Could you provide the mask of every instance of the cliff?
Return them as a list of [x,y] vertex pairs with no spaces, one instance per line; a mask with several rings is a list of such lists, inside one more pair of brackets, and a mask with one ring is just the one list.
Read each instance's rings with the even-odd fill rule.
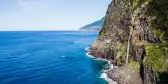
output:
[[168,43],[167,45],[168,39],[168,1],[166,0],[113,0],[111,4],[109,6],[105,17],[105,21],[102,29],[99,34],[98,40],[91,46],[92,51],[91,54],[96,57],[111,60],[112,64],[119,67],[113,69],[108,72],[109,77],[116,81],[119,84],[168,84],[168,80],[165,78],[168,78]]
[[102,29],[104,22],[105,17],[102,18],[102,19],[94,22],[85,26],[82,27],[78,30],[87,31],[100,31]]

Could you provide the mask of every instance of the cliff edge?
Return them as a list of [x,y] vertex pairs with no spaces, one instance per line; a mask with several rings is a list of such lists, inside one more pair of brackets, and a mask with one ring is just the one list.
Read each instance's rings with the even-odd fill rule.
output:
[[105,17],[105,21],[102,29],[99,34],[98,40],[91,46],[91,55],[96,56],[94,57],[102,58],[110,60],[113,65],[118,67],[113,69],[108,72],[108,76],[118,83],[119,84],[168,84],[168,79],[167,81],[168,75],[168,31],[168,1],[166,0],[113,0],[111,4],[109,6]]

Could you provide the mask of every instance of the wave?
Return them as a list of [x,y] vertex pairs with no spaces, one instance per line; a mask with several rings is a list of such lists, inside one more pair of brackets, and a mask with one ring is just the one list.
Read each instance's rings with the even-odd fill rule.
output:
[[102,77],[105,81],[110,82],[110,77],[109,79],[107,73],[103,72],[100,76],[101,79]]
[[116,82],[109,78],[107,72],[106,74],[105,72],[101,74],[100,78],[102,78],[110,84],[118,84]]
[[100,76],[100,78],[104,79],[106,81],[110,84],[118,84],[110,78],[108,76],[108,71],[112,69],[113,69],[113,65],[111,64],[109,60],[103,59],[98,59],[100,60],[107,61],[109,66],[109,68],[107,69],[103,69],[103,71]]
[[86,47],[85,50],[85,51],[90,52],[90,47]]
[[88,53],[90,53],[91,52],[87,52],[86,55],[87,56],[91,58],[96,58]]
[[101,70],[103,71],[100,76],[100,78],[104,79],[106,81],[110,84],[117,84],[117,83],[113,81],[113,80],[109,78],[107,73],[108,73],[109,70],[113,69],[113,65],[111,64],[110,60],[100,58],[96,58],[93,56],[89,54],[91,53],[90,50],[91,52],[90,47],[86,47],[85,50],[86,52],[87,50],[86,55],[87,56],[94,59],[94,60],[107,61],[108,63],[109,67],[110,68]]
[[86,51],[86,56],[87,56],[91,58],[96,58],[94,56],[90,55],[91,52],[90,47],[86,47],[84,50]]

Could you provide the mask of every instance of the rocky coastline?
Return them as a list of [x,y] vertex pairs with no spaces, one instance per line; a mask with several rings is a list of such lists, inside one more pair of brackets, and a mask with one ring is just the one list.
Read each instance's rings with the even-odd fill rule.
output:
[[[127,67],[115,66],[114,65],[113,60],[108,59],[100,57],[97,57],[91,53],[94,52],[92,50],[92,49],[89,50],[92,51],[87,54],[87,55],[92,58],[95,58],[99,60],[107,61],[108,63],[109,64],[113,66],[113,67],[110,68],[104,71],[104,73],[108,76],[104,79],[110,84],[142,84],[142,80],[138,78],[140,77],[138,73],[137,75],[138,72],[137,71],[136,73],[136,68],[133,68],[132,67],[132,71],[128,74],[127,73],[129,72],[124,70],[128,70]],[[126,77],[130,78],[130,73],[135,76],[132,78],[135,78],[136,81],[135,82],[133,81],[129,81],[129,83],[126,79],[128,78]],[[128,65],[126,65],[130,67],[132,66]],[[133,69],[134,69],[135,69],[134,71]]]
[[118,66],[112,66],[114,65],[110,62],[112,61],[104,58],[98,58],[92,55],[91,52],[92,54],[92,49],[89,47],[85,49],[86,52],[87,50],[86,56],[90,57],[91,58],[95,58],[96,60],[100,60],[108,62],[109,67],[103,70],[103,73],[101,74],[101,78],[105,79],[109,84],[117,84],[117,82],[111,79],[109,75],[110,75],[109,72],[112,71],[113,68]]
[[168,75],[168,31],[168,1],[164,0],[113,0],[111,4],[108,7],[108,9],[105,17],[105,21],[102,30],[100,31],[98,39],[92,44],[91,49],[89,54],[97,58],[105,59],[110,61],[110,63],[118,67],[114,67],[113,69],[108,70],[108,77],[117,82],[117,84],[168,84],[168,79],[167,81]]

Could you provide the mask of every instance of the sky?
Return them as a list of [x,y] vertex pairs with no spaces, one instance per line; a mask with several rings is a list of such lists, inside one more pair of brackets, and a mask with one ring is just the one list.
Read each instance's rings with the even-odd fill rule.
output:
[[0,0],[0,31],[21,30],[76,30],[85,25],[100,19],[105,16],[108,6],[111,2],[113,0]]

